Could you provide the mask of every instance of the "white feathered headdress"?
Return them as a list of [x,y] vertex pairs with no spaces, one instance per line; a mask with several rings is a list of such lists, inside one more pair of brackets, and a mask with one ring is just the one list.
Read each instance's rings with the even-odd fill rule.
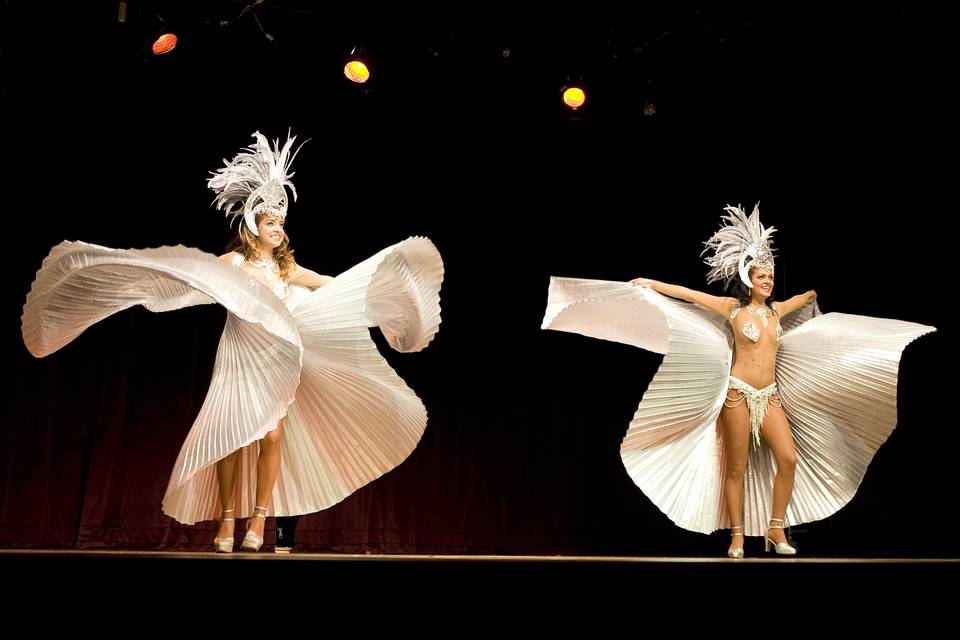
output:
[[753,287],[749,277],[749,270],[754,267],[774,268],[773,252],[770,245],[770,239],[776,229],[772,227],[765,229],[759,220],[759,208],[756,204],[753,211],[748,217],[741,208],[728,205],[725,209],[728,213],[723,216],[724,225],[706,243],[705,253],[712,250],[713,254],[704,260],[711,269],[707,277],[708,284],[721,279],[728,288],[737,274],[748,289]]
[[294,138],[289,135],[281,150],[278,140],[274,140],[272,148],[266,137],[258,132],[254,132],[255,143],[241,151],[230,161],[224,160],[225,166],[212,173],[213,177],[208,180],[208,185],[217,195],[214,201],[218,209],[223,209],[232,222],[242,214],[248,228],[255,236],[259,235],[256,224],[256,215],[264,211],[284,218],[289,204],[285,187],[289,187],[295,201],[297,196],[296,191],[291,179],[294,174],[289,170],[299,148],[291,154]]

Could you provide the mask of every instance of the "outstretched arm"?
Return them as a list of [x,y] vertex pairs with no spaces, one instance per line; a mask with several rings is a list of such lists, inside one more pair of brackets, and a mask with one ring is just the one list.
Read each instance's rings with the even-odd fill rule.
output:
[[630,281],[630,284],[651,288],[664,295],[690,302],[727,318],[737,303],[735,298],[730,297],[716,296],[684,287],[665,283],[645,278],[637,278]]
[[289,284],[297,284],[314,288],[318,288],[323,286],[333,280],[333,277],[319,274],[311,270],[305,268],[296,264],[294,269],[291,273],[288,280]]
[[794,296],[785,301],[777,303],[781,317],[786,316],[795,311],[817,297],[816,291],[810,290],[805,293]]

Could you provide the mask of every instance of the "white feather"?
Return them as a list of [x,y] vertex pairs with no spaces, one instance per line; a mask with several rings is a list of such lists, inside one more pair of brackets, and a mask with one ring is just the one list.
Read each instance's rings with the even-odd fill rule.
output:
[[291,153],[295,137],[291,137],[288,130],[288,136],[282,148],[276,138],[272,146],[265,136],[258,132],[253,133],[254,143],[242,150],[231,160],[224,160],[224,166],[211,174],[207,186],[217,194],[214,200],[216,207],[223,210],[232,223],[239,216],[243,215],[252,233],[258,234],[253,220],[256,206],[264,204],[275,210],[279,216],[286,216],[288,201],[285,189],[289,188],[293,199],[298,198],[291,178],[294,174],[289,169],[301,145]]
[[707,283],[721,280],[727,288],[738,274],[741,255],[747,251],[754,257],[766,257],[773,263],[773,254],[770,245],[771,235],[777,230],[772,227],[765,229],[759,220],[759,209],[757,204],[749,216],[738,206],[729,205],[724,209],[728,213],[722,217],[723,225],[705,244],[704,254],[712,250],[712,255],[707,256],[704,261],[711,269],[707,276]]

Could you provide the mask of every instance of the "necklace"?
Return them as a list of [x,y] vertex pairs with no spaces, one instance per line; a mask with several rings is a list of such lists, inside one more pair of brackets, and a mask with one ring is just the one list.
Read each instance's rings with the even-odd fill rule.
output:
[[272,288],[275,295],[282,299],[286,298],[288,285],[281,277],[281,269],[278,261],[272,257],[266,260],[262,259],[247,259],[246,261],[251,267],[259,271],[263,274],[259,279]]
[[280,268],[278,262],[272,258],[266,260],[262,259],[249,259],[248,262],[252,267],[263,270],[267,270],[271,272],[279,272]]
[[[281,277],[281,270],[279,262],[271,257],[270,259],[251,259],[247,261],[250,266],[260,272],[262,280],[272,286],[285,288],[286,284]],[[278,296],[283,297],[278,292]]]
[[748,313],[755,317],[759,317],[763,326],[768,327],[767,317],[773,313],[766,305],[755,307],[752,303],[747,306]]

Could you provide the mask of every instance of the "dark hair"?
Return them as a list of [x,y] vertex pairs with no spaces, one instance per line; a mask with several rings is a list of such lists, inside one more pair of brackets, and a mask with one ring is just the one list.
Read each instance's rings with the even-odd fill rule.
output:
[[[737,298],[739,306],[744,307],[750,304],[752,300],[752,291],[741,280],[738,276],[734,278],[731,287],[731,293]],[[765,305],[774,311],[773,303],[774,299],[772,293],[765,301]],[[756,267],[751,267],[748,272],[748,275],[751,279]]]

